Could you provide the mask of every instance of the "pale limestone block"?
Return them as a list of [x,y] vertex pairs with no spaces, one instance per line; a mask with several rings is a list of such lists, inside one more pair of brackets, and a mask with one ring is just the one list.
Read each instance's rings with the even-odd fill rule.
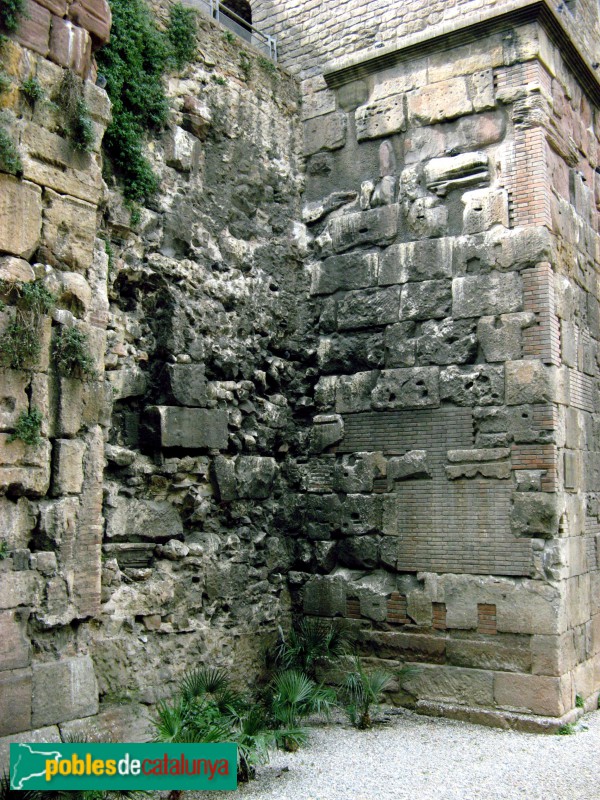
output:
[[8,174],[0,173],[0,251],[4,251],[27,259],[31,257],[39,245],[42,219],[41,189],[33,183],[19,180]]
[[465,78],[459,77],[429,85],[419,90],[408,94],[408,112],[411,123],[428,125],[448,119],[452,119],[473,112],[473,104],[470,98]]
[[45,205],[43,215],[42,244],[49,252],[57,264],[64,264],[76,271],[84,273],[91,265],[97,226],[97,210],[94,204],[71,197],[60,195],[51,189],[45,189],[44,194]]

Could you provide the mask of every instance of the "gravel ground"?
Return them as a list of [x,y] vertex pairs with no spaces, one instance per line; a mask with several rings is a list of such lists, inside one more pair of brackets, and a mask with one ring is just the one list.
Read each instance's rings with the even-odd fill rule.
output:
[[310,743],[295,754],[275,753],[270,763],[259,770],[257,779],[235,792],[186,793],[187,798],[224,800],[235,797],[239,800],[405,800],[578,800],[600,800],[600,711],[586,716],[577,733],[567,736],[526,734],[483,727],[460,722],[422,717],[407,711],[394,712],[389,722],[379,725],[370,731],[362,732],[340,723],[311,728]]

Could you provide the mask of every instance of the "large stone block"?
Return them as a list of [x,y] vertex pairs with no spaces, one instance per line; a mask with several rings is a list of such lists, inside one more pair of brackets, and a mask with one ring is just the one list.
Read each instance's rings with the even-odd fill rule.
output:
[[41,729],[33,730],[18,734],[14,734],[0,739],[0,770],[8,772],[9,769],[10,743],[36,744],[59,743],[62,741],[58,727],[54,726],[50,726]]
[[499,405],[504,402],[504,372],[503,367],[497,366],[477,365],[461,367],[452,365],[440,371],[440,396],[442,400],[448,400],[460,406]]
[[94,715],[98,710],[98,688],[92,660],[88,655],[54,662],[33,664],[32,726],[39,727]]
[[559,717],[572,707],[570,685],[570,677],[566,675],[564,679],[544,676],[503,673],[496,673],[494,677],[494,700],[497,705],[503,708],[520,712]]
[[107,43],[110,38],[110,32],[112,20],[110,6],[107,0],[77,0],[69,6],[69,18],[77,25],[87,30],[90,34],[93,40],[94,50]]
[[41,189],[30,182],[18,180],[11,175],[0,173],[0,251],[13,254],[27,259],[31,257],[39,245],[42,222],[42,212]]
[[36,518],[32,504],[25,498],[19,498],[16,502],[4,497],[0,497],[0,540],[5,541],[9,550],[22,549],[28,549],[32,530],[35,526]]
[[511,636],[504,637],[486,637],[485,641],[480,641],[465,639],[450,639],[446,644],[447,659],[450,664],[461,667],[491,670],[499,670],[511,672],[528,672],[531,668],[532,659],[528,642],[525,637]]
[[465,193],[462,198],[465,207],[463,214],[463,234],[473,234],[486,231],[495,225],[499,225],[509,228],[508,203],[508,196],[505,190],[491,189],[482,189]]
[[0,612],[0,639],[2,643],[2,648],[0,652],[0,671],[25,668],[31,663],[31,646],[27,634],[27,622],[29,615],[29,610],[22,609],[17,611],[10,610]]
[[29,400],[26,393],[28,378],[26,373],[9,370],[3,370],[1,374],[2,379],[0,383],[0,430],[4,431],[9,430],[13,430],[21,413],[27,412],[29,407]]
[[555,494],[526,492],[517,492],[514,496],[511,517],[511,529],[515,535],[552,538],[558,535],[559,518],[557,504],[557,498]]
[[487,706],[493,705],[494,699],[494,674],[487,671],[448,666],[436,666],[422,665],[417,668],[405,679],[401,681],[402,688],[420,699],[426,699],[470,705]]
[[344,433],[344,427],[343,418],[338,415],[317,415],[313,420],[313,427],[311,431],[311,450],[316,453],[320,453],[342,440]]
[[452,257],[453,239],[448,237],[442,239],[418,241],[403,243],[389,246],[382,254],[379,275],[379,285],[383,286],[395,284],[401,284],[410,281],[422,281],[443,278],[448,278],[452,276]]
[[75,26],[71,21],[53,16],[50,34],[48,58],[55,63],[72,70],[82,77],[87,77],[91,66],[92,46],[90,34],[83,28]]
[[362,141],[395,134],[406,129],[406,115],[404,105],[404,97],[401,93],[390,96],[373,101],[356,109],[355,118],[357,141]]
[[80,440],[65,440],[55,440],[53,454],[53,472],[52,487],[54,495],[79,494],[82,489],[84,477],[83,470],[83,458],[85,450],[85,443]]
[[382,331],[370,331],[364,332],[320,337],[317,352],[319,366],[321,373],[350,373],[359,370],[364,370],[380,368],[384,365],[384,335]]
[[383,326],[398,321],[400,305],[400,287],[393,286],[384,289],[358,290],[349,292],[339,301],[337,309],[337,324],[339,330],[349,330]]
[[512,361],[520,359],[522,352],[522,331],[533,324],[535,317],[532,312],[522,312],[520,313],[481,317],[477,325],[477,336],[485,358],[489,362],[495,362]]
[[379,376],[379,372],[375,370],[373,371],[363,372],[348,376],[341,376],[336,379],[335,398],[335,408],[338,413],[353,413],[371,409],[371,394],[377,382]]
[[452,289],[450,280],[427,280],[414,283],[408,283],[403,286],[400,307],[400,320],[415,320],[442,319],[449,316],[452,303]]
[[375,495],[349,494],[345,499],[338,516],[338,527],[345,536],[359,536],[367,534],[380,532],[382,525],[382,509],[381,496]]
[[450,191],[460,189],[472,185],[480,185],[485,182],[489,181],[489,169],[488,156],[480,151],[471,153],[464,153],[459,155],[433,159],[427,164],[424,171],[427,188],[441,196],[445,195]]
[[303,609],[305,614],[328,617],[345,616],[346,608],[346,582],[343,577],[333,576],[313,576],[303,588]]
[[0,736],[6,736],[10,734],[29,730],[32,726],[32,677],[30,668],[24,668],[0,673]]
[[33,0],[26,0],[24,7],[15,36],[16,40],[23,46],[36,52],[45,57],[49,54],[49,41],[52,15],[48,9],[43,7],[47,3],[38,3]]
[[394,325],[390,325],[386,327],[384,340],[385,350],[385,366],[389,368],[392,367],[410,367],[414,365],[416,360],[416,323],[412,321],[405,321]]
[[372,407],[377,410],[392,410],[408,408],[419,408],[436,407],[440,404],[439,381],[439,371],[437,367],[417,367],[410,369],[401,369],[383,370],[372,393]]
[[177,509],[171,504],[167,502],[118,497],[106,511],[106,537],[112,541],[120,541],[131,542],[148,540],[155,541],[167,541],[171,539],[181,538],[183,534],[183,525]]
[[454,252],[454,275],[464,275],[477,269],[482,274],[489,270],[514,271],[532,267],[539,263],[552,260],[553,242],[549,229],[531,227],[508,229],[497,226],[484,233],[455,238]]
[[177,447],[189,449],[226,449],[228,440],[227,414],[226,410],[210,409],[184,408],[165,406],[154,406],[147,409],[146,415],[149,428],[153,433],[157,444],[164,448]]
[[32,496],[42,496],[48,491],[50,480],[50,443],[46,440],[42,440],[41,444],[35,446],[27,445],[18,439],[8,444],[9,434],[0,434],[0,488],[7,492],[15,492]]
[[59,266],[64,265],[76,271],[85,272],[92,264],[97,224],[97,210],[95,205],[75,198],[62,196],[47,188],[44,193],[45,206],[43,216],[42,245],[45,249],[45,257],[48,262]]
[[308,120],[304,124],[304,155],[309,156],[323,150],[333,151],[343,147],[346,141],[347,117],[344,112],[335,112]]
[[398,226],[399,207],[395,204],[367,211],[348,214],[332,219],[328,224],[334,250],[339,253],[354,247],[365,245],[387,245],[397,236]]
[[545,403],[556,399],[556,373],[554,369],[537,360],[508,361],[505,366],[506,372],[506,404],[515,405],[535,403]]
[[35,274],[29,263],[23,259],[10,256],[4,256],[0,258],[0,281],[4,281],[8,283],[28,283],[33,282],[35,278]]
[[443,365],[468,363],[474,361],[477,353],[477,337],[475,333],[475,323],[470,320],[454,320],[448,318],[440,321],[432,320],[423,323],[421,327],[421,335],[416,339],[417,355],[420,364],[434,364]]
[[428,125],[445,120],[452,119],[473,112],[473,106],[465,78],[459,77],[435,83],[408,94],[408,112],[411,123]]
[[271,495],[275,478],[277,473],[277,465],[275,459],[266,457],[254,456],[239,456],[236,461],[235,473],[238,497],[246,499],[266,499]]
[[477,317],[487,315],[506,314],[523,310],[523,298],[522,281],[519,274],[514,272],[503,274],[494,272],[489,274],[458,277],[453,280],[452,293],[452,313],[455,318]]
[[379,253],[365,253],[361,252],[331,257],[313,265],[311,294],[318,295],[330,294],[340,290],[351,290],[369,287],[377,285],[377,279],[379,263]]
[[207,405],[207,388],[208,384],[205,374],[204,364],[168,364],[166,374],[171,399],[183,406],[194,407],[201,407]]

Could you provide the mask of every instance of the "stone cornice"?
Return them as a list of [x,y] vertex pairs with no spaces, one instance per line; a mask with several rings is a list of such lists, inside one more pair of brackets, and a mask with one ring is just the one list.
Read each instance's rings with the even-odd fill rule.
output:
[[498,7],[465,15],[461,18],[430,27],[423,31],[400,38],[396,44],[378,50],[368,49],[327,64],[324,69],[324,76],[329,88],[335,88],[402,62],[421,57],[433,52],[479,41],[483,36],[509,29],[528,23],[539,22],[553,43],[559,48],[566,63],[578,77],[582,87],[596,104],[600,105],[600,79],[589,60],[575,42],[564,23],[562,16],[544,0],[511,0]]

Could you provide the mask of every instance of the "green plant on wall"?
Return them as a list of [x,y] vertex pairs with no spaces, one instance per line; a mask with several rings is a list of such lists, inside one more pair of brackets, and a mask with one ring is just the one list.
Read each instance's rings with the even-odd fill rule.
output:
[[41,281],[36,281],[29,283],[10,283],[0,282],[0,294],[13,301],[16,307],[14,319],[10,322],[0,337],[0,368],[22,370],[35,367],[41,352],[41,322],[43,317],[51,312],[54,306],[55,298]]
[[91,152],[94,146],[95,138],[93,125],[87,105],[83,97],[83,82],[72,70],[66,70],[60,86],[59,100],[64,114],[64,132],[67,138],[75,149],[85,152]]
[[0,171],[19,176],[23,169],[22,164],[17,147],[6,129],[0,126]]
[[15,32],[18,28],[20,15],[22,14],[25,8],[25,0],[3,0],[0,4],[0,28],[10,33]]
[[14,432],[10,435],[7,441],[10,443],[18,439],[31,446],[37,446],[42,440],[40,435],[43,418],[39,409],[34,407],[28,412],[22,412],[17,421]]
[[41,85],[36,77],[31,76],[21,83],[21,91],[30,104],[34,104],[45,97],[45,92]]
[[184,7],[181,3],[177,3],[171,7],[169,14],[169,22],[167,30],[167,37],[171,46],[171,59],[175,66],[180,70],[195,57],[197,49],[196,37],[197,33],[196,13],[193,9]]
[[60,332],[53,350],[53,358],[59,373],[64,377],[77,378],[92,378],[95,374],[92,358],[90,354],[88,337],[84,332],[75,327],[65,327]]

